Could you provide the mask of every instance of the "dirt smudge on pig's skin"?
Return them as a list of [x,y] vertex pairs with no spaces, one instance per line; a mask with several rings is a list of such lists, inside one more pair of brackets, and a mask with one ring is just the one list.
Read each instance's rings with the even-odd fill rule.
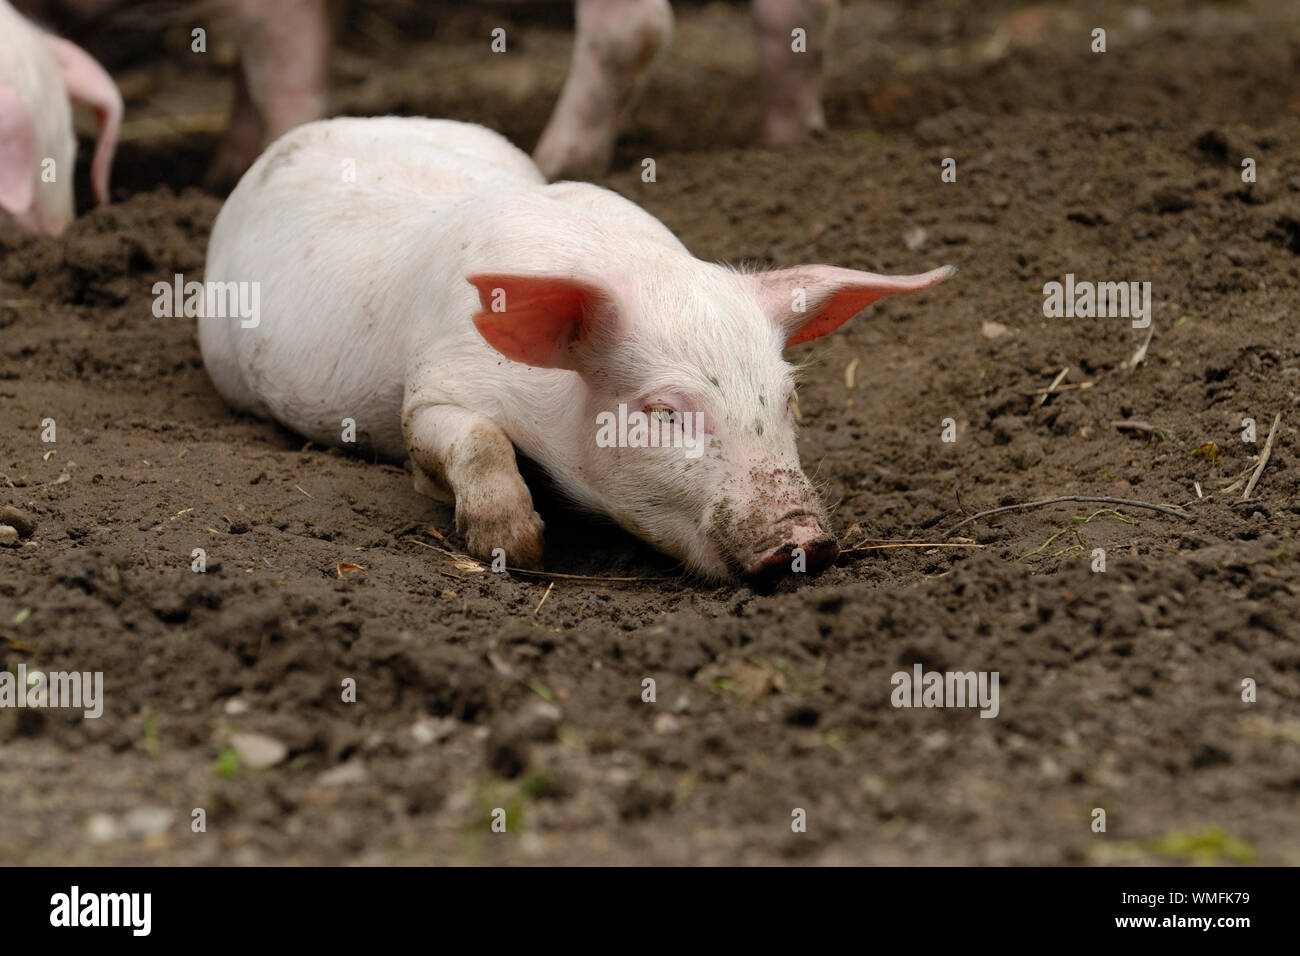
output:
[[[1072,5],[1045,4],[1043,35],[1000,44],[1014,0],[843,3],[839,37],[889,37],[890,58],[875,44],[832,43],[826,109],[830,131],[810,145],[761,150],[749,6],[678,4],[674,46],[632,116],[608,185],[660,217],[698,257],[779,267],[816,263],[905,274],[952,262],[961,274],[921,295],[888,299],[787,358],[809,368],[799,387],[801,459],[846,543],[935,542],[968,513],[1063,494],[1107,495],[1184,506],[1191,520],[1085,503],[1008,513],[960,529],[968,547],[848,553],[818,579],[772,594],[700,581],[613,524],[572,513],[535,473],[526,476],[544,520],[547,571],[633,581],[525,577],[462,569],[427,545],[463,549],[450,508],[416,493],[406,472],[329,449],[224,407],[202,370],[191,322],[153,317],[151,284],[202,273],[207,234],[221,202],[198,189],[216,138],[132,138],[119,149],[112,206],[92,209],[82,149],[80,217],[61,239],[0,242],[0,498],[36,523],[19,547],[0,547],[0,667],[104,672],[104,716],[0,708],[0,863],[134,865],[552,863],[1070,864],[1203,862],[1298,863],[1300,576],[1295,414],[1300,386],[1295,211],[1300,175],[1296,4],[1151,0],[1149,26],[1103,58],[1088,53]],[[560,90],[573,38],[525,9],[368,1],[350,6],[399,28],[339,32],[331,101],[343,114],[425,114],[485,123],[531,149]],[[230,75],[191,55],[183,33],[115,37],[109,22],[85,41],[111,69],[148,76],[127,102],[127,120],[208,114],[228,107]],[[1146,334],[1117,319],[1044,320],[1042,286],[1069,273],[1092,280],[1152,280],[1155,330],[1142,365],[1126,367]],[[914,666],[1000,673],[1001,715],[890,706],[891,675]],[[233,735],[266,733],[289,748],[282,765],[230,773]],[[175,825],[146,839],[89,837],[139,806],[171,811]],[[1226,490],[1254,468],[1268,422],[1284,419],[1252,502]],[[511,834],[478,837],[493,806],[512,806]],[[501,25],[519,54],[487,58],[480,40]],[[1130,3],[1103,1],[1096,22],[1124,24]],[[1152,422],[1164,440],[1113,427],[1132,418]],[[193,807],[208,809],[207,839],[188,832]],[[793,807],[808,810],[808,832],[789,832]],[[1244,417],[1260,423],[1260,442],[1240,440]],[[1089,829],[1096,806],[1108,808],[1108,833]],[[939,179],[946,156],[958,159],[958,183]],[[1258,160],[1258,183],[1240,180],[1245,156]],[[656,158],[657,183],[641,180],[644,157]],[[53,418],[58,442],[41,442],[41,421]],[[357,680],[356,703],[340,699],[345,677]],[[944,418],[956,422],[958,442],[940,441]],[[1245,677],[1259,685],[1256,703],[1241,700]],[[349,763],[351,786],[323,775]],[[1214,440],[1217,460],[1190,454]]]
[[707,517],[707,539],[717,543],[734,574],[741,577],[746,569],[744,558],[753,559],[782,545],[787,523],[797,517],[811,518],[829,532],[829,519],[824,506],[800,469],[791,468],[768,468],[756,465],[740,478],[730,477],[722,481],[722,495]]
[[302,147],[300,143],[294,141],[282,142],[272,147],[267,159],[260,172],[261,181],[264,182],[271,178],[276,171],[291,164],[294,156]]

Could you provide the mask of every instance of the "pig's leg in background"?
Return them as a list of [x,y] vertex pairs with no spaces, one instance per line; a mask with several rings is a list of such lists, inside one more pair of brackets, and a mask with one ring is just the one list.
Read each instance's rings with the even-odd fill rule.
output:
[[576,32],[570,69],[561,96],[534,153],[535,162],[548,179],[585,179],[605,173],[612,160],[620,122],[639,95],[656,55],[668,45],[674,23],[668,0],[578,0],[576,10]]
[[209,174],[209,184],[215,187],[231,186],[253,162],[264,147],[294,127],[324,117],[327,99],[329,28],[325,0],[223,0],[234,22],[241,63],[229,128]]
[[[764,142],[774,144],[794,142],[807,138],[811,132],[826,128],[821,99],[821,81],[824,55],[836,9],[836,0],[754,0],[753,8],[759,48],[760,74],[764,103],[762,134]],[[806,52],[794,52],[792,31],[802,27],[806,36]]]
[[440,404],[411,404],[403,411],[403,433],[416,475],[415,490],[445,501],[445,490],[454,498],[456,529],[465,536],[468,553],[483,560],[491,560],[493,549],[502,548],[509,567],[540,568],[543,554],[543,522],[534,509],[531,495],[519,472],[512,443],[501,428],[487,417],[459,406]]

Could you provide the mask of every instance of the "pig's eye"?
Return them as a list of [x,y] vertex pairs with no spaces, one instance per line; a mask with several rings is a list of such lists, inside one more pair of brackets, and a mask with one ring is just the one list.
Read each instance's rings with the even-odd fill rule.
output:
[[787,400],[787,406],[789,414],[797,421],[801,421],[797,393],[791,392]]
[[676,424],[680,419],[679,413],[674,409],[666,405],[659,404],[655,405],[647,406],[646,413],[655,419],[666,424]]

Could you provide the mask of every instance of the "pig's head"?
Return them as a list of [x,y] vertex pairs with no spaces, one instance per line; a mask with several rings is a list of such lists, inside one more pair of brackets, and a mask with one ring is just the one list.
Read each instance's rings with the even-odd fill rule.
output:
[[951,266],[914,276],[885,276],[819,265],[748,275],[690,259],[691,265],[610,278],[501,275],[471,275],[483,305],[474,322],[485,340],[505,357],[534,367],[570,370],[576,374],[550,412],[537,415],[557,432],[541,437],[550,446],[566,449],[548,468],[561,487],[579,502],[600,511],[705,577],[769,580],[794,571],[821,572],[839,554],[824,505],[799,465],[793,407],[796,369],[782,358],[783,348],[825,335],[883,296],[925,288],[952,275]]

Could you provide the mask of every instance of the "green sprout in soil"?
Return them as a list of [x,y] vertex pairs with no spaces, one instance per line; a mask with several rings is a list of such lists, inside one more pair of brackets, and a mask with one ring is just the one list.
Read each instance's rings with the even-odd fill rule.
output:
[[1249,864],[1256,862],[1257,852],[1251,844],[1230,835],[1221,827],[1214,825],[1194,830],[1175,831],[1156,837],[1125,841],[1115,844],[1114,850],[1118,856],[1125,858],[1154,855],[1180,860],[1196,865],[1211,865],[1221,863]]
[[1065,535],[1071,534],[1075,536],[1077,544],[1056,552],[1048,557],[1056,557],[1067,552],[1087,549],[1086,543],[1077,529],[1067,528],[1052,535],[1039,547],[1018,559],[1022,561],[1040,554],[1059,538]]
[[495,819],[494,811],[498,808],[505,810],[506,833],[517,832],[522,825],[524,802],[521,794],[522,786],[489,779],[482,784],[477,795],[477,810],[473,818],[463,830],[463,835],[476,838],[492,833],[492,826]]
[[219,756],[214,768],[217,774],[227,779],[233,779],[238,775],[240,768],[240,760],[236,750],[227,747]]

